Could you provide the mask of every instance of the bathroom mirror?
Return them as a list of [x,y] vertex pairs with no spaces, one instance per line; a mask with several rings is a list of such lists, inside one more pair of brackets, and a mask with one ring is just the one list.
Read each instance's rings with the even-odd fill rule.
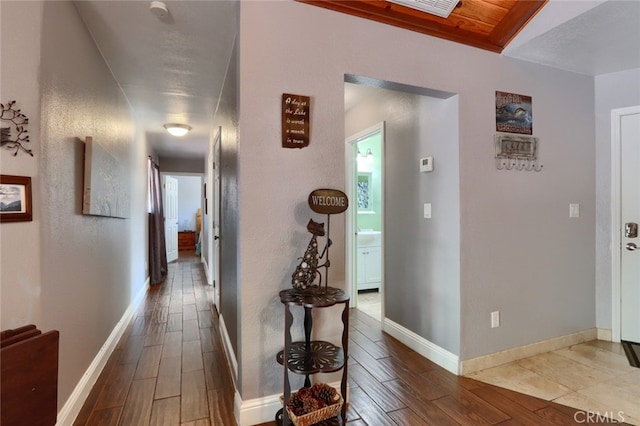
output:
[[357,205],[358,213],[373,213],[373,209],[372,204],[373,200],[372,185],[371,172],[358,172],[357,177]]

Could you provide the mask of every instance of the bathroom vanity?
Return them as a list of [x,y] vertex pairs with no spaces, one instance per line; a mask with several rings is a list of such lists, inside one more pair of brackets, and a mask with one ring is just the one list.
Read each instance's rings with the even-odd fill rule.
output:
[[370,290],[379,289],[382,279],[382,261],[381,238],[381,231],[363,230],[357,232],[357,290]]

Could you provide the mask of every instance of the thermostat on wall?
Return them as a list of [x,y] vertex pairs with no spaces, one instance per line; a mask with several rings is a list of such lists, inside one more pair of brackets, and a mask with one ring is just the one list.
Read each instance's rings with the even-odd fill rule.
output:
[[433,157],[426,157],[420,159],[420,172],[429,172],[433,171]]

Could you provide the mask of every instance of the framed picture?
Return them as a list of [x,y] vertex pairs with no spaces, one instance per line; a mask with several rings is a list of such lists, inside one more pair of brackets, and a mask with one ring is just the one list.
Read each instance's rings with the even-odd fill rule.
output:
[[32,221],[32,204],[31,177],[6,175],[0,175],[0,222],[11,222]]
[[357,177],[357,203],[358,213],[373,213],[373,208],[372,201],[373,203],[372,182],[372,173],[368,172],[358,172]]

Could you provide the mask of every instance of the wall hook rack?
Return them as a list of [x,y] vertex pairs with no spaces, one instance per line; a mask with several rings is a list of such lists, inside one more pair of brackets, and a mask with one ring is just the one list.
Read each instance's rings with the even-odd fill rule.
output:
[[517,135],[495,134],[495,156],[496,168],[499,170],[507,170],[530,171],[540,172],[544,166],[539,164],[537,160],[538,148],[538,138],[530,136]]

